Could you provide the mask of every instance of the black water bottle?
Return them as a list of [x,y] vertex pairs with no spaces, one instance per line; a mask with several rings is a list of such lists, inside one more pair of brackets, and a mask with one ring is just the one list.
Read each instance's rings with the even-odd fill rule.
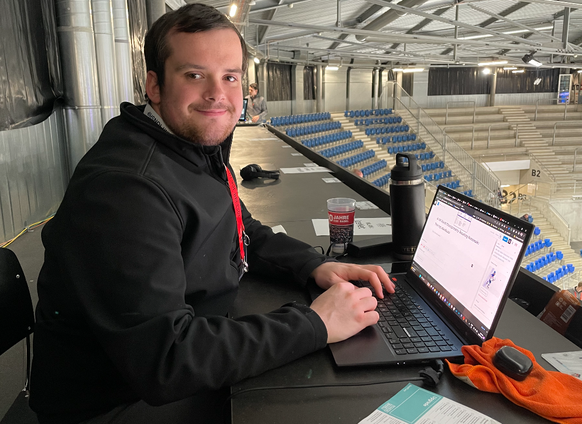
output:
[[389,184],[390,198],[390,211],[392,227],[392,243],[394,256],[398,259],[411,260],[416,250],[425,220],[425,188],[421,169],[414,154],[397,153],[396,158],[396,163],[391,171]]

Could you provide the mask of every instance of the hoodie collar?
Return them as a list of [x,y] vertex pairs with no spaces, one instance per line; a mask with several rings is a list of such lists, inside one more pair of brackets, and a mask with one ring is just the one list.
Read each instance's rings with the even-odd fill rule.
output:
[[[162,143],[183,156],[185,151],[192,151],[200,155],[213,156],[220,152],[224,163],[228,165],[231,149],[234,129],[226,138],[222,143],[216,146],[204,146],[184,139],[172,133],[167,127],[160,116],[148,105],[136,106],[127,102],[125,102],[120,105],[121,115],[123,118],[139,128],[157,141]],[[145,114],[150,110],[156,115],[150,116]]]

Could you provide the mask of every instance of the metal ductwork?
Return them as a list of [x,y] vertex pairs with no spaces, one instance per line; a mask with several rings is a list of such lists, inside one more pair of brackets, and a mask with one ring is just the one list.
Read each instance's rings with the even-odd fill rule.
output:
[[[380,30],[400,17],[406,14],[406,12],[390,9],[370,23],[361,29],[367,30],[378,31]],[[410,8],[421,5],[427,2],[429,0],[404,0],[399,3],[399,5],[405,7]],[[361,42],[366,41],[367,36],[357,35],[356,39]]]
[[113,31],[113,22],[111,0],[92,0],[94,32],[100,97],[101,101],[101,111],[103,123],[118,115],[119,105],[116,65],[115,47]]
[[64,111],[66,122],[70,171],[74,169],[79,160],[96,141],[102,129],[102,123],[97,67],[90,4],[87,0],[56,0],[55,5],[59,46],[61,52],[64,87],[64,98],[65,104]]
[[114,34],[116,59],[118,98],[119,102],[134,102],[133,75],[133,66],[130,42],[129,25],[128,12],[126,0],[111,0],[112,4]]
[[159,18],[166,13],[166,6],[164,0],[146,0],[147,25],[148,29],[151,28],[152,24]]

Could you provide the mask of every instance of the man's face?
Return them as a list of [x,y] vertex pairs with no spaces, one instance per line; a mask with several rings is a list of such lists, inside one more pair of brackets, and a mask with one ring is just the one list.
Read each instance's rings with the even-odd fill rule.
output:
[[251,97],[255,97],[258,93],[258,91],[252,87],[249,87],[249,93]]
[[242,77],[242,49],[238,35],[231,29],[216,29],[208,31],[195,33],[171,32],[168,36],[171,53],[165,64],[165,78],[163,90],[157,83],[157,75],[152,71],[148,72],[146,85],[147,93],[153,108],[161,117],[172,132],[192,142],[203,145],[218,145],[232,132],[242,111],[243,96],[241,83]]

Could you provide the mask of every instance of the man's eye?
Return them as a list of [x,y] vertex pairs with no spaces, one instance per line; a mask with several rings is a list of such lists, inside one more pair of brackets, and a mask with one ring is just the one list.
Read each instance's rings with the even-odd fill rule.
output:
[[188,75],[187,73],[187,78],[194,79],[198,79],[200,78],[200,74],[194,73],[189,73]]
[[227,76],[226,79],[230,82],[236,82],[237,78],[234,76]]

